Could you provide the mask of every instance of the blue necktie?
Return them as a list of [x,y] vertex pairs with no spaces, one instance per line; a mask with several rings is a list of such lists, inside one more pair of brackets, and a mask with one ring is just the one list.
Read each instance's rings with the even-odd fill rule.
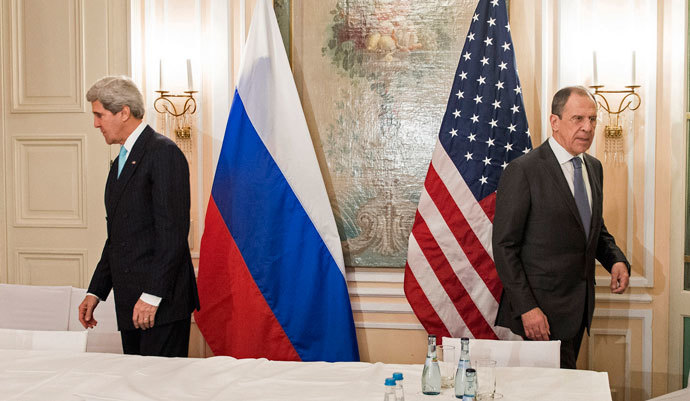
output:
[[574,169],[573,183],[574,185],[574,197],[584,228],[586,236],[588,237],[590,229],[591,219],[591,211],[583,178],[582,171],[582,161],[578,156],[571,159]]
[[119,177],[121,172],[123,168],[126,161],[127,154],[128,152],[124,146],[121,146],[118,163],[119,163],[118,168],[118,179]]

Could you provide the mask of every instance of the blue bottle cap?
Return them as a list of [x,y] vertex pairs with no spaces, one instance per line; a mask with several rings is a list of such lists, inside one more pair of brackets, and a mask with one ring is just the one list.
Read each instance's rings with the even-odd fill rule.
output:
[[391,377],[392,378],[386,378],[385,381],[385,386],[394,386],[396,385],[396,381],[395,379]]
[[394,372],[392,377],[397,381],[398,380],[403,380],[403,373],[399,372]]

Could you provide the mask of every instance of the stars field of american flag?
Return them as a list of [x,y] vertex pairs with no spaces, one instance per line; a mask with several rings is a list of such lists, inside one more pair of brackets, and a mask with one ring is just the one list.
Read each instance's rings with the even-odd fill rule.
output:
[[480,0],[473,16],[457,68],[447,106],[422,192],[410,237],[404,284],[406,296],[416,315],[428,333],[439,336],[493,339],[520,339],[507,329],[493,326],[502,289],[493,261],[491,239],[496,190],[501,173],[510,161],[528,152],[532,148],[507,15],[505,0]]

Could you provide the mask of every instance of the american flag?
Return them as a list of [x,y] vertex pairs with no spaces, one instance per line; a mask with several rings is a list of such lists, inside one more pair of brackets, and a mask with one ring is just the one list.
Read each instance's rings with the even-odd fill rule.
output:
[[410,237],[404,284],[406,297],[428,333],[439,336],[493,339],[520,339],[507,329],[493,326],[502,290],[493,260],[491,239],[496,190],[501,173],[510,161],[530,151],[532,147],[523,102],[505,4],[505,0],[480,0],[473,17],[457,69],[447,107],[427,175]]

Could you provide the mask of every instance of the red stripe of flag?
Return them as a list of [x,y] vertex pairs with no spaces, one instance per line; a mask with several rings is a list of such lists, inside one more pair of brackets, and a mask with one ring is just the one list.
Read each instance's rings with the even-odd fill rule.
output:
[[[404,292],[414,312],[428,333],[434,333],[439,339],[443,337],[452,337],[450,333],[439,316],[436,311],[430,303],[426,295],[413,274],[405,274],[404,279]],[[406,266],[406,270],[409,271],[409,262]]]
[[502,286],[498,277],[493,260],[487,252],[470,226],[462,212],[458,207],[442,180],[438,175],[432,163],[430,166],[425,183],[425,187],[429,195],[453,233],[455,238],[473,267],[482,279],[498,303],[502,290]]
[[450,264],[429,229],[426,223],[423,219],[419,219],[413,228],[412,233],[419,244],[424,255],[444,289],[453,303],[454,306],[475,338],[494,339],[498,338],[491,327],[486,321],[480,312],[477,306],[472,300],[462,283],[458,278]]
[[478,202],[480,206],[484,211],[492,224],[494,219],[495,211],[496,195],[495,191]]
[[203,307],[193,315],[203,335],[216,355],[228,355],[238,358],[255,358],[274,354],[275,359],[300,361],[300,358],[286,334],[267,303],[248,270],[243,258],[220,213],[212,196],[209,201],[205,222],[205,228],[201,243],[201,263],[205,267],[199,270],[198,284],[200,301]]

